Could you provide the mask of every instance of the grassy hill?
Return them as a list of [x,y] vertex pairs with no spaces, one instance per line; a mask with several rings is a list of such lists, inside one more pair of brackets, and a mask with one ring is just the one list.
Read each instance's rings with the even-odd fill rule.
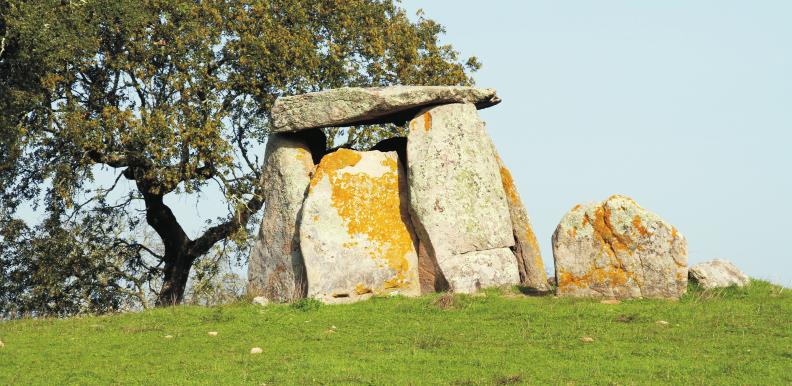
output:
[[[26,320],[0,323],[0,384],[388,384],[771,384],[792,384],[792,291],[756,280],[749,288],[707,292],[694,289],[680,301],[638,300],[612,305],[590,300],[527,296],[517,292],[489,290],[484,297],[438,295],[414,299],[397,297],[376,299],[349,305],[323,306],[307,300],[293,305],[260,306],[241,304],[213,308],[179,307],[129,314],[61,320]],[[251,347],[262,347],[263,354],[250,355]],[[593,337],[593,342],[582,342],[581,337]]]

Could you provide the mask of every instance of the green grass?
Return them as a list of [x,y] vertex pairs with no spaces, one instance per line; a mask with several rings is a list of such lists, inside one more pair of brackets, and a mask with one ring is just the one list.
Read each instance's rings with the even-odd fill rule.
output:
[[[594,300],[534,297],[489,290],[486,297],[455,296],[451,305],[444,309],[436,304],[440,295],[413,299],[399,297],[374,299],[350,305],[320,306],[310,302],[263,307],[241,304],[213,308],[179,307],[129,314],[61,320],[25,320],[0,323],[0,384],[397,384],[792,384],[792,291],[756,280],[749,288],[705,292],[693,289],[681,301],[637,300],[609,306]],[[251,347],[262,347],[263,354],[249,355]],[[582,343],[582,336],[594,337],[593,343]],[[219,336],[208,336],[208,331],[219,331]]]

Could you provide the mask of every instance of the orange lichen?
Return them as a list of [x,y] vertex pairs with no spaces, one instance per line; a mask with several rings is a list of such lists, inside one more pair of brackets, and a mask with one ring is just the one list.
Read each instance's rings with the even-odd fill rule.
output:
[[624,252],[631,253],[630,245],[633,245],[633,241],[627,236],[616,231],[611,222],[611,209],[606,205],[596,207],[594,221],[592,225],[594,229],[594,235],[600,242],[606,252],[610,255],[615,257],[618,252]]
[[384,259],[390,268],[397,272],[395,276],[384,283],[384,288],[399,288],[410,284],[410,278],[406,277],[410,266],[405,256],[414,251],[413,240],[403,219],[400,204],[398,177],[398,162],[393,158],[385,158],[381,164],[388,170],[378,177],[360,173],[346,173],[339,170],[345,167],[353,166],[362,159],[360,154],[352,150],[341,149],[336,152],[327,155],[323,158],[311,183],[314,187],[318,180],[325,177],[329,178],[332,188],[331,203],[343,220],[349,235],[362,235],[371,241],[370,257],[377,259]]
[[332,153],[325,155],[320,162],[319,166],[311,180],[310,185],[312,189],[324,176],[334,174],[341,168],[355,166],[362,158],[358,152],[351,150],[342,148]]
[[356,285],[355,292],[357,295],[361,295],[370,293],[374,292],[372,290],[361,283],[359,283]]
[[430,113],[429,112],[425,112],[423,115],[424,121],[424,130],[428,132],[431,129],[432,125],[432,117]]
[[572,210],[572,211],[576,211],[582,208],[582,205],[579,204],[575,206]]
[[[522,207],[522,203],[513,180],[513,178],[509,170],[503,165],[502,161],[496,153],[496,157],[500,165],[500,171],[501,179],[503,187],[508,199],[510,208],[511,207],[517,206]],[[521,224],[525,229],[524,239],[528,244],[527,246],[533,259],[533,268],[539,272],[544,272],[544,267],[537,239],[530,225],[526,218],[525,224]],[[515,224],[513,225],[516,227],[519,225]]]
[[643,226],[640,216],[636,215],[633,218],[632,223],[633,227],[637,230],[640,235],[644,237],[645,237],[651,234],[650,233],[647,229],[647,228]]
[[500,172],[502,183],[504,189],[506,194],[510,201],[515,203],[520,202],[520,199],[513,181],[510,171],[506,167],[502,166],[500,168]]
[[581,276],[576,276],[568,272],[563,272],[559,275],[558,284],[559,288],[563,288],[573,286],[579,288],[585,288],[593,286],[606,286],[611,288],[627,284],[628,279],[632,278],[634,274],[619,267],[610,266],[606,268],[595,268]]

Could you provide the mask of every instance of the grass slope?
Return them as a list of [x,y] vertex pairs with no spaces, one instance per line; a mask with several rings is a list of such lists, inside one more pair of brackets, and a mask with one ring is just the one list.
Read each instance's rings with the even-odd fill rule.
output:
[[[749,288],[705,292],[694,289],[680,301],[637,300],[609,306],[593,300],[534,297],[488,290],[486,297],[455,296],[449,309],[438,306],[439,295],[415,299],[379,298],[351,305],[321,306],[311,302],[263,307],[241,304],[213,308],[179,307],[129,314],[61,320],[26,320],[0,323],[0,384],[467,384],[792,384],[792,291],[756,280]],[[251,347],[262,347],[263,354],[249,355]],[[582,343],[582,336],[594,337],[594,342]],[[208,331],[218,331],[218,336],[209,336]]]

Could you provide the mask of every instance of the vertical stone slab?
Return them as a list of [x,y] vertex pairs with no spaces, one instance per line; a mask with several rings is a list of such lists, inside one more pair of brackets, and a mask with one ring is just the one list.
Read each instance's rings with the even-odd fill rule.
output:
[[687,291],[687,244],[685,238],[672,226],[653,213],[641,207],[630,198],[617,194],[598,204],[578,205],[565,215],[553,234],[553,250],[559,295],[583,297],[635,298],[640,297],[665,298],[678,298]]
[[306,288],[305,268],[299,245],[298,224],[299,215],[314,168],[314,159],[324,148],[322,131],[316,131],[297,134],[271,134],[266,145],[264,165],[260,184],[265,184],[263,217],[259,232],[249,258],[249,292],[258,296],[264,296],[274,302],[287,302],[304,297]]
[[547,278],[538,242],[531,225],[529,217],[517,190],[510,172],[492,146],[499,165],[501,178],[508,202],[515,240],[515,244],[511,249],[517,260],[521,284],[542,291],[548,290]]
[[410,194],[410,207],[419,237],[428,246],[453,291],[468,292],[476,286],[468,283],[490,286],[519,283],[519,275],[495,275],[492,280],[485,279],[491,267],[503,265],[514,266],[503,272],[517,272],[516,261],[512,254],[510,262],[502,261],[502,252],[490,252],[464,256],[472,252],[484,252],[514,246],[514,239],[508,205],[497,162],[484,126],[472,104],[447,104],[426,109],[410,121],[407,151]]
[[372,295],[397,292],[409,296],[420,294],[417,253],[415,247],[417,241],[409,218],[405,177],[395,152],[362,152],[346,149],[340,149],[322,158],[311,181],[308,195],[304,202],[300,231],[300,241],[307,272],[308,295],[328,303],[355,301]]

